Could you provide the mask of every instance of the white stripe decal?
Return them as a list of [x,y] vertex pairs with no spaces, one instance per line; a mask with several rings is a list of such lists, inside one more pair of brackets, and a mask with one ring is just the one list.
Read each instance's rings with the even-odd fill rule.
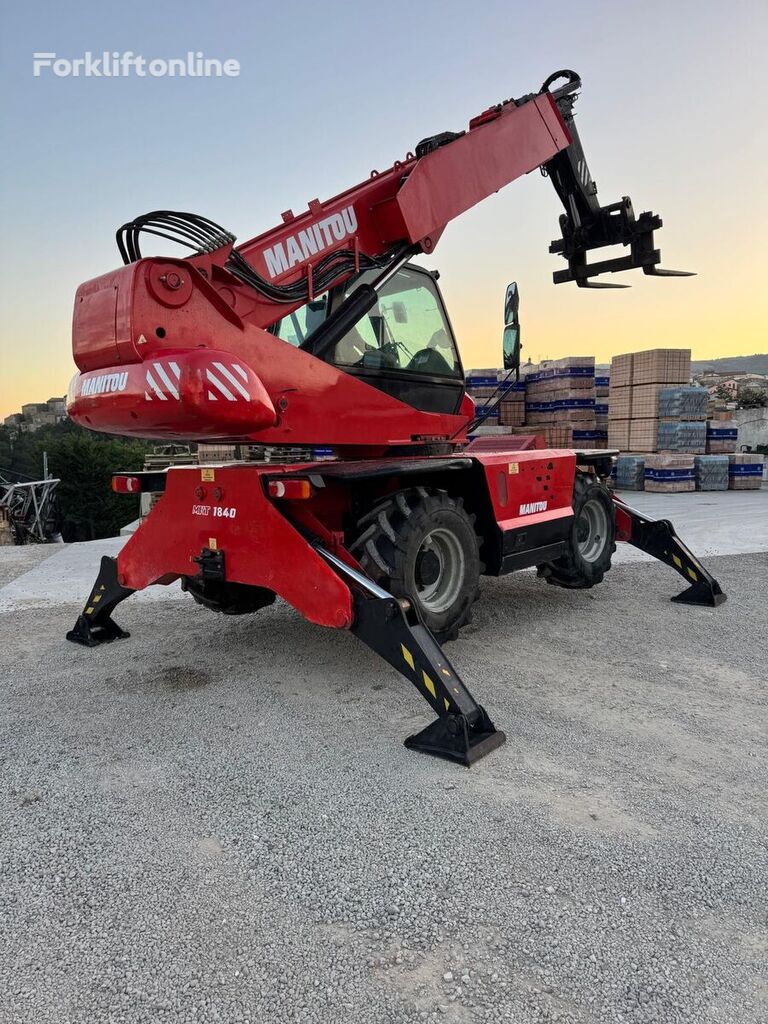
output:
[[220,393],[230,401],[236,401],[235,397],[229,389],[212,373],[210,369],[206,369],[206,374],[207,378],[220,392]]
[[232,364],[235,371],[240,375],[243,380],[247,383],[247,372],[238,364]]
[[169,361],[169,365],[173,371],[175,376],[178,382],[180,379],[180,369],[178,365],[175,361]]
[[216,401],[218,400],[216,395],[209,389],[208,392],[208,399],[211,401]]
[[232,373],[228,370],[226,366],[220,362],[214,361],[214,367],[221,372],[246,401],[250,401],[250,396],[248,392]]
[[162,379],[168,390],[176,400],[180,400],[179,392],[161,363],[154,363],[154,368]]
[[167,397],[161,390],[152,375],[149,369],[146,372],[146,378],[147,382],[158,398],[163,401],[167,401]]
[[150,401],[152,401],[152,399],[148,392],[145,390],[144,394],[145,400]]

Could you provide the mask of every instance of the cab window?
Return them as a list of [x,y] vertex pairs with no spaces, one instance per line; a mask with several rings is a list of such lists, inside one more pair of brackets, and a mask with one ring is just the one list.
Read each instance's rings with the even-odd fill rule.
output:
[[[404,268],[380,291],[378,303],[335,346],[331,361],[340,366],[399,371],[446,377],[460,376],[460,362],[432,278],[426,274]],[[364,275],[363,280],[373,280],[378,272]],[[348,284],[347,294],[351,293],[358,282]]]
[[327,314],[328,297],[327,293],[308,303],[279,321],[276,333],[279,338],[296,347],[300,346],[311,332],[315,330],[325,319]]

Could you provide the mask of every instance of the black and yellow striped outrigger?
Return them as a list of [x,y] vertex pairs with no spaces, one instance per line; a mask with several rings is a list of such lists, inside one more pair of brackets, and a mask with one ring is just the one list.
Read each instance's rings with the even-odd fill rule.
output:
[[448,759],[469,766],[505,742],[506,734],[496,729],[484,708],[475,701],[430,631],[420,620],[412,602],[396,598],[321,546],[316,544],[317,551],[352,584],[356,618],[350,631],[410,681],[438,715],[437,719],[421,731],[405,739],[405,747]]
[[617,539],[625,541],[668,565],[680,574],[689,585],[686,590],[670,599],[674,602],[712,607],[717,607],[725,601],[726,597],[717,581],[679,538],[671,522],[665,519],[657,520],[649,519],[637,510],[628,505],[614,494],[613,501],[616,508]]

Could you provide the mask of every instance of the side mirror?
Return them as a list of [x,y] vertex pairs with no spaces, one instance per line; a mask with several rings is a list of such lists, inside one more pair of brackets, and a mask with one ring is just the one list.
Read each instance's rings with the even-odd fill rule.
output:
[[513,370],[519,375],[521,344],[519,316],[519,291],[516,281],[508,285],[505,296],[504,311],[504,326],[502,346],[503,350],[503,366],[506,371]]

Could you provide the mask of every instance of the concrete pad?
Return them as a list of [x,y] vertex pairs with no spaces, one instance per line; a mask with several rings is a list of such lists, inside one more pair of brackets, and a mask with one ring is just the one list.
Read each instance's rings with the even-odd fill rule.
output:
[[[620,492],[620,496],[630,505],[651,518],[670,518],[681,538],[698,558],[703,560],[718,555],[743,554],[768,551],[768,488],[760,491],[728,492],[700,492],[684,494],[660,494],[641,492]],[[95,579],[102,555],[116,555],[129,537],[122,536],[105,540],[66,545],[25,573],[0,588],[0,613],[26,608],[48,607],[63,603],[84,601]],[[137,593],[131,600],[160,600],[185,597],[178,582],[166,587],[156,586]],[[651,557],[626,544],[618,544],[614,563],[653,561]],[[0,549],[0,561],[5,552],[19,552],[18,548]]]
[[[681,539],[699,559],[720,555],[744,554],[768,551],[768,489],[763,488],[759,491],[698,492],[675,494],[664,494],[648,492],[618,491],[618,496],[630,506],[650,518],[670,520]],[[651,557],[626,544],[619,544],[614,558],[615,563],[638,561],[654,561]]]
[[[23,609],[50,607],[69,602],[81,603],[85,601],[96,578],[102,555],[116,556],[128,538],[118,537],[97,541],[69,544],[58,550],[39,565],[0,588],[0,614]],[[131,600],[158,600],[186,597],[177,582],[169,586],[154,586],[137,593]]]

